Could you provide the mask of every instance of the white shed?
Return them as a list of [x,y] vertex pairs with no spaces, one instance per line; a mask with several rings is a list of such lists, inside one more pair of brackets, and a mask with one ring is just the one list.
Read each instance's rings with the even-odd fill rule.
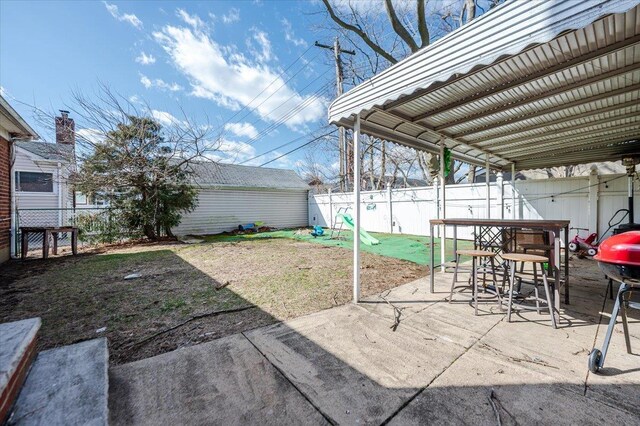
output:
[[194,211],[184,215],[180,224],[172,230],[177,235],[197,234],[213,234],[237,229],[239,225],[261,221],[267,226],[280,228],[308,226],[308,194],[309,186],[292,170],[213,163],[198,163],[193,166],[195,174],[195,184],[199,188],[198,205]]

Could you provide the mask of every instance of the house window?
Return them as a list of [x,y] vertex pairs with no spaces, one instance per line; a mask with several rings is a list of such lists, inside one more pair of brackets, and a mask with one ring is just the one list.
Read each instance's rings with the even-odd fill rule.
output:
[[23,172],[17,171],[15,179],[15,187],[17,191],[24,192],[44,192],[53,193],[53,173],[27,172]]
[[76,204],[79,205],[87,205],[88,203],[88,197],[84,194],[80,192],[77,192],[75,193],[76,197]]

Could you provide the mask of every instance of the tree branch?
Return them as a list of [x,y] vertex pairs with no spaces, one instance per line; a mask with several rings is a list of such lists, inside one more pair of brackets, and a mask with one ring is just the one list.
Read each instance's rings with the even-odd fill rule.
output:
[[400,36],[410,49],[412,53],[417,51],[419,48],[415,41],[404,26],[400,21],[396,13],[391,0],[385,0],[385,5],[388,17],[390,21],[395,32]]
[[388,60],[390,63],[394,64],[399,61],[373,41],[365,32],[356,26],[350,24],[344,21],[339,17],[336,14],[329,2],[329,0],[322,0],[332,20],[339,25],[339,26],[356,34],[373,50],[381,56]]
[[417,7],[418,29],[420,34],[421,40],[421,44],[420,49],[430,44],[430,38],[429,31],[427,25],[425,11],[425,0],[417,0]]

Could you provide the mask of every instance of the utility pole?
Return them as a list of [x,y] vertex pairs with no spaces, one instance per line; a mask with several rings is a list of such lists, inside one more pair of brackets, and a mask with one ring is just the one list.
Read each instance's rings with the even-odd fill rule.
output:
[[[339,183],[341,192],[345,192],[346,188],[346,181],[345,176],[353,160],[350,156],[351,150],[346,146],[345,129],[340,126],[338,135],[340,174]],[[356,55],[355,51],[341,49],[338,38],[336,37],[333,46],[322,44],[316,41],[314,46],[318,47],[333,50],[336,69],[336,79],[337,97],[341,96],[344,90],[343,85],[343,71],[341,58],[341,54],[343,53],[351,55]]]

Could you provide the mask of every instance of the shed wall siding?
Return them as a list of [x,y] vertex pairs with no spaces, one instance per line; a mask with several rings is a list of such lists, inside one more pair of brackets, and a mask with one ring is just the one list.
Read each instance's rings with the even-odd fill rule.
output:
[[181,224],[172,230],[176,235],[197,234],[214,234],[235,229],[241,224],[263,221],[265,225],[278,228],[308,226],[308,191],[280,191],[225,189],[202,189],[198,195],[198,206],[194,211],[183,216]]

